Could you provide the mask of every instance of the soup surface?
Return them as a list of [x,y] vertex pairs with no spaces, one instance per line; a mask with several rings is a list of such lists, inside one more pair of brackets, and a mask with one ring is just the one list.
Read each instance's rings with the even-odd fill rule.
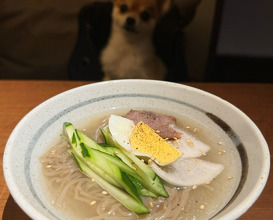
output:
[[[40,159],[42,166],[46,187],[50,190],[49,199],[60,215],[67,219],[168,219],[208,219],[212,217],[224,207],[232,197],[238,186],[241,176],[241,165],[239,155],[231,139],[221,133],[210,131],[207,127],[191,119],[186,116],[174,115],[169,112],[159,112],[152,109],[147,110],[173,116],[177,118],[177,125],[181,128],[189,132],[205,143],[211,146],[211,151],[199,158],[212,162],[222,164],[225,166],[224,170],[212,181],[201,186],[185,187],[178,188],[164,184],[169,194],[169,198],[164,198],[160,197],[155,199],[149,198],[143,198],[144,202],[151,211],[150,215],[137,215],[129,211],[125,208],[110,195],[99,186],[94,180],[87,177],[79,171],[77,164],[67,150],[69,146],[65,139],[60,139],[59,144],[51,147]],[[123,115],[130,111],[127,109],[117,109],[94,116],[79,128],[80,130],[97,142],[103,141],[99,128],[105,126],[110,114]]]

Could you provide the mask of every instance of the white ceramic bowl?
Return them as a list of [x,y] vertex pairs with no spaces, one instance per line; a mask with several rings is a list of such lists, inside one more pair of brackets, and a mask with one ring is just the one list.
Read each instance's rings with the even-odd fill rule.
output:
[[63,122],[68,121],[73,122],[76,126],[96,114],[110,109],[121,108],[134,108],[166,110],[187,116],[202,123],[211,128],[213,132],[217,130],[223,133],[234,142],[241,157],[243,169],[241,181],[235,195],[226,207],[221,210],[213,219],[236,219],[249,209],[259,196],[264,188],[269,174],[270,162],[270,156],[267,144],[261,133],[254,123],[242,112],[231,104],[218,97],[204,91],[180,84],[149,80],[118,80],[91,84],[73,89],[60,94],[46,101],[35,108],[21,120],[12,133],[5,148],[3,165],[5,179],[11,194],[21,208],[33,219],[61,219],[47,200],[41,179],[41,172],[38,158],[42,155],[61,131]]

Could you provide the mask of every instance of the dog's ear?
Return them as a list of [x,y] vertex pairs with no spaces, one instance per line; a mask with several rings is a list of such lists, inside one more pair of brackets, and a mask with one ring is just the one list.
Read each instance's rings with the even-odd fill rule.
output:
[[173,0],[158,0],[159,7],[161,12],[161,16],[162,16],[168,12],[172,6],[173,4]]

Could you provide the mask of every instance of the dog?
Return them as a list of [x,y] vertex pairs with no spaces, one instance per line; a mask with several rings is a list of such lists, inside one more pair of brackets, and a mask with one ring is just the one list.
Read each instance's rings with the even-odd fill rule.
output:
[[162,60],[156,55],[152,40],[154,28],[161,17],[169,11],[172,5],[172,0],[113,0],[112,20],[112,24],[109,40],[105,47],[102,51],[100,59],[102,66],[102,70],[104,74],[103,80],[122,79],[130,78],[141,79],[150,79],[163,80],[167,72],[167,70]]

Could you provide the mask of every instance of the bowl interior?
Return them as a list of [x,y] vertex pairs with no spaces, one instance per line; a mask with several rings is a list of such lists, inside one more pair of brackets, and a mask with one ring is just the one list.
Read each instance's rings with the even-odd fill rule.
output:
[[222,139],[232,142],[240,158],[241,178],[230,201],[213,219],[231,219],[239,217],[255,202],[265,186],[269,172],[270,158],[268,147],[261,133],[254,123],[241,111],[229,103],[209,93],[187,86],[173,83],[149,80],[117,80],[92,84],[76,88],[60,94],[39,105],[23,118],[13,131],[7,143],[4,155],[4,173],[6,181],[12,195],[21,208],[31,217],[37,219],[61,219],[63,215],[53,208],[49,200],[47,191],[41,183],[41,166],[38,158],[56,141],[56,137],[62,132],[62,124],[66,121],[72,122],[77,127],[92,117],[102,112],[109,112],[119,109],[156,109],[183,117],[187,117],[205,127]]

